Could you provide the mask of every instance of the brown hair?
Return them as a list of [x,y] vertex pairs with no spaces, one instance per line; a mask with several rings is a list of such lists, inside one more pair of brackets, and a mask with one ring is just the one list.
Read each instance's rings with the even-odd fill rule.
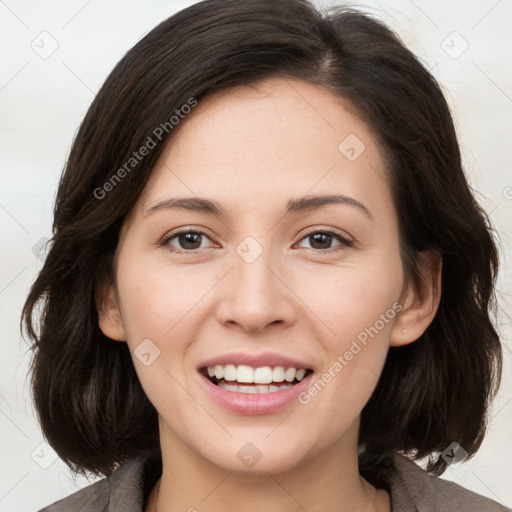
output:
[[[489,404],[500,384],[502,357],[500,340],[489,315],[495,305],[494,289],[498,266],[498,254],[490,221],[475,199],[462,169],[460,152],[450,111],[436,80],[390,29],[370,16],[350,8],[333,7],[321,14],[307,0],[210,0],[194,4],[162,22],[135,45],[115,67],[93,101],[77,133],[59,185],[55,208],[51,249],[24,305],[21,321],[32,341],[31,382],[36,410],[45,438],[74,472],[108,475],[127,458],[159,446],[157,413],[141,387],[126,343],[113,343],[100,331],[94,293],[99,280],[112,277],[112,261],[121,225],[144,189],[155,163],[172,131],[167,129],[154,148],[104,194],[97,193],[148,139],[192,98],[198,101],[209,93],[271,77],[294,77],[331,90],[372,130],[383,151],[400,225],[400,249],[407,283],[417,283],[420,251],[435,249],[443,256],[442,295],[436,316],[421,338],[409,345],[390,349],[378,385],[362,412],[360,438],[369,454],[379,455],[391,450],[401,450],[418,459],[430,455],[428,470],[441,474],[447,465],[438,454],[455,440],[472,456],[483,441]],[[43,306],[37,313],[38,332],[33,322],[38,303]]]

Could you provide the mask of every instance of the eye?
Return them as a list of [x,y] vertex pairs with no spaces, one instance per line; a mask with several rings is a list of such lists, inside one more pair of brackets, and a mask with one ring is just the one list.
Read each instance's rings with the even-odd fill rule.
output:
[[[301,239],[301,243],[304,240],[308,240],[310,244],[310,248],[315,251],[325,252],[335,250],[340,250],[344,247],[350,247],[353,245],[353,241],[348,239],[337,233],[331,230],[320,229],[316,229],[309,232],[306,236]],[[338,240],[338,244],[333,247],[332,243]]]
[[[159,245],[164,246],[175,252],[189,253],[208,247],[202,244],[212,240],[203,231],[192,229],[186,229],[171,234],[163,239]],[[340,250],[344,247],[351,247],[354,242],[331,230],[321,229],[314,229],[307,234],[300,241],[308,240],[310,244],[310,249],[314,251],[324,252],[328,252]],[[339,242],[333,246],[333,242]]]
[[210,240],[204,232],[197,230],[187,229],[175,233],[163,239],[160,245],[163,246],[170,246],[171,251],[182,252],[189,252],[207,247],[203,243],[205,239]]

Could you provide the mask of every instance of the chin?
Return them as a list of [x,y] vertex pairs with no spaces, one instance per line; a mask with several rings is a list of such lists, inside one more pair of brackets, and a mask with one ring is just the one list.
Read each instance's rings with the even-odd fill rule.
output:
[[302,444],[290,437],[290,446],[277,445],[273,442],[265,441],[263,436],[260,443],[253,435],[251,442],[247,437],[242,441],[235,441],[231,439],[229,443],[225,443],[223,448],[220,442],[213,451],[203,453],[203,457],[216,466],[224,470],[249,475],[263,475],[280,473],[290,471],[300,466],[304,459],[305,454],[298,453],[296,448]]

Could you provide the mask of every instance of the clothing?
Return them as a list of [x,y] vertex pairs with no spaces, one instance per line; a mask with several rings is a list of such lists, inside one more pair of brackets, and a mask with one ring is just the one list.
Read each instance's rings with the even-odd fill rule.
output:
[[[418,465],[403,455],[393,452],[379,459],[373,458],[364,453],[359,453],[359,470],[361,475],[375,487],[387,489],[391,497],[392,512],[508,512],[512,510],[494,501],[472,492],[454,483],[430,475]],[[160,448],[122,463],[109,478],[104,478],[40,510],[39,512],[144,512],[149,493],[161,475],[162,464]]]

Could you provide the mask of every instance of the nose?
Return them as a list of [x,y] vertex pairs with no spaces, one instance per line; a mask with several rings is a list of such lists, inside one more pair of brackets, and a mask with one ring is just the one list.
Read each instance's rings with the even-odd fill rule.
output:
[[235,252],[233,256],[233,268],[221,283],[222,289],[217,311],[218,320],[224,325],[242,330],[248,333],[257,333],[265,330],[266,326],[276,325],[289,326],[295,323],[297,315],[297,298],[293,292],[292,277],[275,258],[271,258],[270,251],[263,251],[255,261],[249,262]]

